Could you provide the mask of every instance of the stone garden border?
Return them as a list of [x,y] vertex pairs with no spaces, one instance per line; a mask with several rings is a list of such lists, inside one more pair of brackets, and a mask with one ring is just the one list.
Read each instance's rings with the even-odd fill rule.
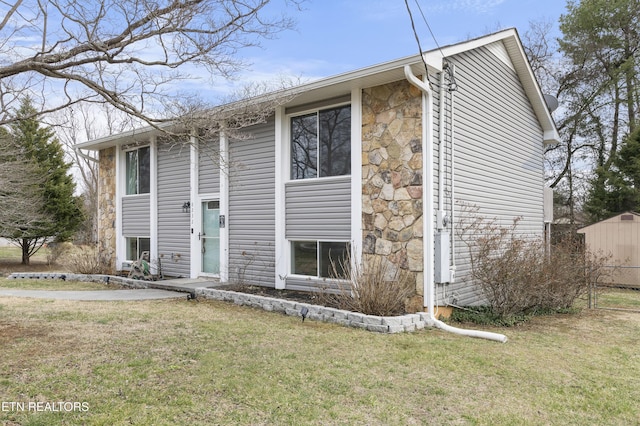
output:
[[[234,303],[238,305],[262,309],[271,312],[278,312],[290,316],[300,317],[303,321],[306,319],[338,324],[344,326],[358,328],[374,332],[391,334],[396,333],[417,331],[431,325],[431,321],[426,313],[409,314],[400,316],[376,316],[305,303],[270,297],[213,288],[199,287],[194,290],[196,297]],[[153,282],[137,280],[121,277],[106,275],[90,275],[63,273],[13,273],[6,278],[11,279],[55,279],[91,282],[116,283],[127,287],[139,289],[153,288]]]

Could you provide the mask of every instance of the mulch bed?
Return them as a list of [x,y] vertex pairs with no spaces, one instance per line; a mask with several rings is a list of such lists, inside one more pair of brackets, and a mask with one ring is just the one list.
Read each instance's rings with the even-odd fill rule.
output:
[[237,284],[228,284],[230,285],[216,286],[216,289],[232,291],[281,299],[289,300],[304,303],[329,306],[327,298],[322,296],[317,293],[292,290],[284,290],[261,286]]

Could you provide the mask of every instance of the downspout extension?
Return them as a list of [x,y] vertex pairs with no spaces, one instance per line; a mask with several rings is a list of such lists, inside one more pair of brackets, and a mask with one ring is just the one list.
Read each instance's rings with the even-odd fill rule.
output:
[[[423,247],[425,271],[424,276],[424,304],[427,308],[427,314],[432,326],[455,334],[503,342],[507,342],[507,337],[501,334],[483,331],[463,329],[451,326],[435,318],[434,312],[435,308],[435,302],[434,298],[435,290],[434,263],[434,226],[433,222],[434,212],[434,203],[430,193],[433,188],[433,172],[426,170],[428,166],[432,167],[434,158],[433,149],[433,127],[432,123],[433,111],[433,94],[430,87],[414,75],[409,65],[404,65],[405,78],[413,85],[422,91],[423,95],[422,134],[425,144],[422,155],[423,165],[422,182],[423,212],[422,216],[424,232]],[[431,269],[426,272],[427,266]]]

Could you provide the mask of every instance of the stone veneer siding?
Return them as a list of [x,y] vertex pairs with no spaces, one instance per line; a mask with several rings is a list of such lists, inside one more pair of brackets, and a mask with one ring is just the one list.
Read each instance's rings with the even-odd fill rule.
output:
[[[422,215],[423,211],[422,194],[422,99],[421,92],[404,80],[363,90],[362,144],[363,248],[363,263],[370,263],[378,256],[384,262],[390,262],[394,272],[399,268],[407,272],[416,285],[416,295],[423,296],[423,234]],[[423,307],[416,296],[414,302],[421,311]]]
[[98,250],[101,259],[110,264],[110,268],[115,272],[116,268],[116,237],[115,232],[116,210],[116,178],[115,174],[116,148],[112,147],[99,151],[99,165],[98,224]]

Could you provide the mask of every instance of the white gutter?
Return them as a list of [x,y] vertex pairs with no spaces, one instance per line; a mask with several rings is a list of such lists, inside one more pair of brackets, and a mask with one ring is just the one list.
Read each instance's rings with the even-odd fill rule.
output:
[[433,94],[430,87],[414,75],[409,65],[404,65],[405,76],[408,81],[423,92],[422,129],[422,139],[425,143],[422,151],[423,175],[422,179],[423,215],[422,214],[424,232],[423,242],[424,264],[424,305],[427,309],[427,313],[430,321],[434,327],[456,334],[503,342],[507,342],[507,337],[501,334],[483,331],[462,329],[450,326],[434,317],[435,305],[434,295],[435,291],[434,262],[434,226],[433,222],[434,210],[434,203],[431,194],[433,187],[433,171],[427,171],[429,165],[433,165],[434,156],[433,149],[433,127],[432,123],[433,113]]

